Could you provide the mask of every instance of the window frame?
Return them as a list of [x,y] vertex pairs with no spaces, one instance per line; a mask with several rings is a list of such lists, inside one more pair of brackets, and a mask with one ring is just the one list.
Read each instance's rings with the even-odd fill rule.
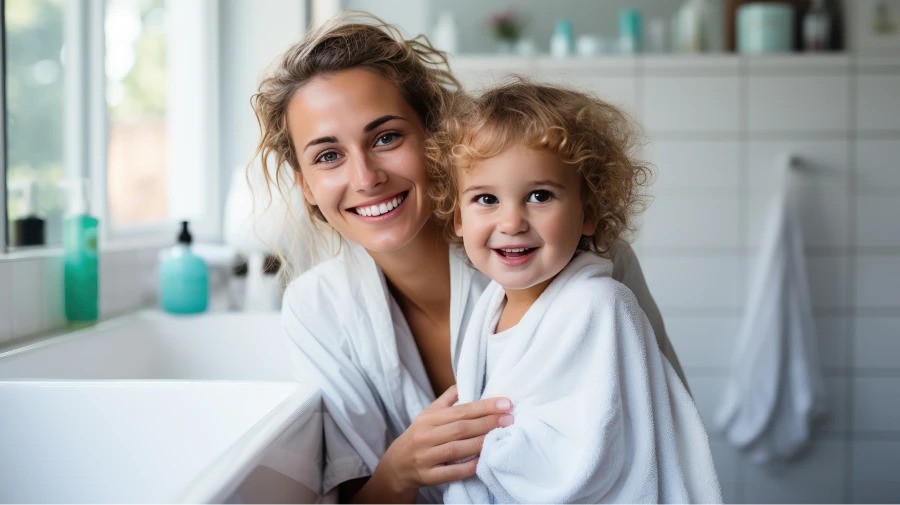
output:
[[8,144],[6,131],[7,117],[6,97],[7,93],[6,86],[6,31],[5,8],[5,0],[0,0],[0,191],[0,216],[2,220],[0,224],[0,257],[7,253],[9,241],[8,226],[7,189],[6,173],[7,169],[7,148]]

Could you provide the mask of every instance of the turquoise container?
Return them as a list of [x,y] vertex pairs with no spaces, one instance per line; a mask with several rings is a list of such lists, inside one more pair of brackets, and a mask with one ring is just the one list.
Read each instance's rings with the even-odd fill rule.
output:
[[66,319],[71,322],[92,322],[98,319],[98,219],[86,214],[77,214],[66,219],[63,224],[64,274],[64,302]]
[[187,227],[188,223],[186,221],[182,223],[182,231],[179,236],[177,245],[164,252],[159,271],[159,287],[161,308],[166,312],[176,314],[191,314],[205,312],[208,306],[208,269],[204,260],[192,252],[190,246],[192,239]]
[[632,8],[626,8],[619,11],[619,32],[620,48],[623,53],[637,53],[642,51],[643,32],[642,27],[642,17],[639,10]]
[[794,6],[786,3],[750,3],[739,6],[737,17],[737,48],[739,53],[750,54],[777,53],[790,52],[794,49]]

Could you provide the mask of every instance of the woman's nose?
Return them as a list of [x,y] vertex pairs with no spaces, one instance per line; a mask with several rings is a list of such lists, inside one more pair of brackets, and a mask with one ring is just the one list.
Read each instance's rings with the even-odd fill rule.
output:
[[360,191],[368,191],[378,186],[386,181],[386,173],[365,156],[357,156],[351,163],[351,181],[355,190]]
[[502,210],[502,211],[498,225],[498,230],[502,233],[512,235],[528,231],[529,227],[527,218],[523,214],[522,210],[518,208],[510,206]]

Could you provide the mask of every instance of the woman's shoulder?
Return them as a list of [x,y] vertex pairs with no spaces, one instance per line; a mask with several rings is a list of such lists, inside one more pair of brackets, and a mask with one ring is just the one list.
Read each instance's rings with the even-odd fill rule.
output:
[[292,304],[302,299],[305,305],[318,294],[325,295],[326,299],[340,298],[342,294],[348,295],[357,289],[368,276],[377,275],[377,269],[371,263],[371,258],[362,258],[353,251],[347,250],[334,257],[318,263],[295,278],[289,283],[285,291],[284,304]]
[[565,284],[562,291],[563,301],[568,300],[595,308],[609,307],[621,304],[636,303],[635,295],[626,285],[613,277],[614,267],[613,261],[591,253],[584,252],[577,255],[564,270]]

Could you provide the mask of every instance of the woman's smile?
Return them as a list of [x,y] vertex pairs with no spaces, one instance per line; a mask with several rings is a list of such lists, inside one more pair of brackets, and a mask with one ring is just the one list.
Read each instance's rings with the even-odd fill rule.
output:
[[372,218],[379,217],[383,218],[395,214],[395,212],[404,202],[409,192],[407,191],[401,193],[372,204],[364,204],[348,209],[352,212],[362,217]]

